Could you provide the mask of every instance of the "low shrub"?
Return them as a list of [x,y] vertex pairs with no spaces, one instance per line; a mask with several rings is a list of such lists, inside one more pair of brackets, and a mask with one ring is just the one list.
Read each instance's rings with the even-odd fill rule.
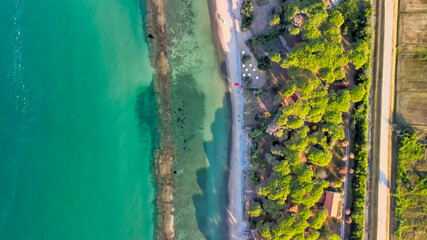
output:
[[248,30],[248,29],[251,25],[254,19],[253,10],[253,4],[251,0],[244,0],[243,4],[242,5],[241,10],[240,12],[242,17],[241,30],[242,31],[244,32]]

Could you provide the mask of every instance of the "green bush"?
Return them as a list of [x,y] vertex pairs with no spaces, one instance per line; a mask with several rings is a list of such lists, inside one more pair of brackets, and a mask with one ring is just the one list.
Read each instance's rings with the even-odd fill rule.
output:
[[298,28],[291,24],[291,25],[288,26],[288,30],[290,33],[290,34],[294,35],[298,35],[300,32],[300,28]]
[[355,105],[354,121],[355,129],[354,155],[355,153],[354,166],[355,172],[352,185],[353,189],[352,196],[353,194],[352,213],[352,222],[351,226],[350,239],[363,239],[364,229],[364,221],[365,209],[366,185],[368,161],[367,141],[368,135],[368,122],[367,124],[368,106],[367,97],[369,89],[369,85],[366,85],[364,99]]
[[[363,239],[364,231],[364,226],[366,187],[368,160],[367,142],[368,136],[368,125],[367,118],[369,110],[368,99],[371,81],[370,57],[372,50],[371,42],[372,36],[370,23],[371,11],[371,5],[369,1],[365,0],[347,0],[337,7],[344,17],[344,25],[353,37],[364,40],[365,44],[360,42],[352,46],[356,51],[363,52],[367,59],[355,52],[351,53],[350,59],[356,66],[361,68],[356,73],[355,79],[357,84],[364,88],[364,95],[361,100],[355,104],[355,109],[353,114],[355,130],[354,155],[355,153],[354,166],[355,173],[352,185],[353,186],[352,219],[350,235],[350,240]],[[350,94],[355,101],[361,98],[356,94],[354,89]]]
[[323,210],[319,212],[318,212],[316,216],[310,221],[310,225],[312,228],[317,230],[320,229],[328,216],[328,212],[327,210]]
[[362,86],[356,85],[350,90],[350,93],[351,101],[357,103],[355,102],[359,102],[364,99],[365,94],[365,90]]
[[282,61],[280,53],[274,53],[271,58],[271,61],[279,63]]
[[341,240],[341,237],[338,235],[337,234],[333,234],[329,239],[330,240]]
[[283,89],[282,94],[285,97],[289,97],[294,94],[296,89],[296,85],[294,84],[287,84],[285,88]]
[[344,23],[344,19],[342,15],[339,11],[333,10],[335,11],[331,11],[330,15],[329,13],[328,21],[338,27],[339,27]]
[[260,177],[258,173],[255,171],[253,171],[250,175],[250,179],[252,183],[256,183],[260,181]]
[[355,43],[352,44],[352,49],[349,53],[349,59],[355,66],[356,70],[360,68],[366,63],[367,63],[370,57],[370,48],[367,42],[362,40],[360,40]]
[[257,217],[261,215],[263,211],[262,210],[261,206],[259,202],[254,202],[250,207],[248,211],[249,216],[253,217]]
[[242,59],[242,62],[245,63],[246,63],[251,60],[251,57],[248,55],[244,55]]
[[280,19],[279,15],[275,15],[277,14],[273,15],[271,20],[270,21],[270,25],[273,26],[274,26],[280,23]]
[[271,66],[270,60],[268,56],[265,56],[260,58],[256,61],[258,61],[258,65],[257,68],[260,70],[268,70],[272,67]]
[[251,0],[244,0],[240,12],[242,17],[241,30],[244,32],[248,30],[248,29],[251,25],[254,19],[253,10],[253,4]]
[[322,167],[327,166],[330,162],[332,158],[332,154],[329,152],[324,150],[320,150],[316,148],[311,148],[308,153],[308,159],[311,163]]
[[425,140],[419,136],[420,134],[414,131],[408,131],[399,137],[398,149],[396,187],[396,193],[394,194],[396,201],[396,206],[395,211],[396,215],[395,222],[395,234],[396,239],[424,239],[427,235],[427,211],[425,206],[427,206],[427,174],[424,169],[425,163],[425,149],[426,147]]

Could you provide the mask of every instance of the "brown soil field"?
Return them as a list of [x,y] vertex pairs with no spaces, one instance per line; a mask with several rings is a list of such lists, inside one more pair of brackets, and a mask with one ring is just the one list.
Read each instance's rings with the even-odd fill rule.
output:
[[[427,121],[427,93],[423,92],[404,92],[396,94],[397,106],[398,112],[405,117],[405,121],[412,125],[425,125]],[[398,118],[395,120],[399,120]]]
[[427,10],[427,1],[425,0],[402,0],[400,1],[400,5],[399,7],[401,12],[407,12],[422,11]]
[[414,54],[408,53],[403,53],[398,55],[398,60],[399,64],[397,68],[398,73],[412,73],[410,74],[400,74],[397,82],[396,89],[397,92],[427,92],[427,84],[426,77],[427,77],[425,69],[424,69],[427,64],[427,60],[421,61],[414,58]]
[[426,69],[427,61],[427,0],[401,0],[399,5],[397,47],[396,69],[395,122],[398,124],[409,125],[420,129],[427,132],[427,67]]
[[399,14],[399,31],[398,42],[401,44],[424,44],[427,40],[427,13],[410,13],[407,12]]

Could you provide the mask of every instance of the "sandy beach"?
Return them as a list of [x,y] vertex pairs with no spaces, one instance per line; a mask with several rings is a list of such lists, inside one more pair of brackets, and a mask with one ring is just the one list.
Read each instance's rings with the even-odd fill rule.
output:
[[228,80],[232,109],[232,147],[230,159],[230,171],[228,187],[229,197],[229,202],[227,211],[228,217],[229,239],[241,239],[245,225],[243,219],[242,184],[242,156],[243,146],[242,142],[243,124],[243,110],[242,91],[239,86],[234,86],[234,83],[239,83],[241,86],[240,69],[240,57],[241,45],[238,38],[238,21],[234,19],[236,9],[238,17],[238,7],[241,1],[227,0],[228,1],[215,0],[213,11],[217,11],[214,14],[218,23],[218,35],[219,43],[224,53],[227,72],[228,76]]
[[[230,169],[228,186],[229,200],[227,211],[228,234],[230,239],[242,239],[242,234],[245,228],[245,223],[243,217],[242,182],[243,158],[243,102],[242,91],[239,86],[234,86],[234,82],[241,85],[240,70],[240,54],[242,50],[249,52],[244,42],[250,33],[243,33],[239,32],[238,21],[234,16],[239,16],[241,0],[226,0],[228,1],[215,0],[211,9],[212,18],[216,20],[218,45],[225,59],[232,110],[232,146],[230,158]],[[173,164],[173,149],[166,148],[168,141],[172,141],[169,129],[171,118],[165,117],[162,122],[163,127],[161,148],[158,153],[158,162],[156,172],[159,189],[157,196],[158,222],[157,239],[175,239],[174,228],[172,199],[173,193],[173,186],[171,169]],[[147,28],[147,33],[153,33],[154,36],[161,39],[153,42],[153,56],[161,56],[157,58],[152,57],[152,65],[157,69],[156,76],[155,86],[161,97],[158,101],[161,101],[163,106],[169,105],[168,86],[170,79],[166,54],[166,44],[167,34],[165,30],[165,21],[162,0],[150,0],[148,5],[149,9],[147,17],[151,24]],[[164,116],[168,116],[168,114],[160,113]],[[170,107],[165,107],[164,110]]]

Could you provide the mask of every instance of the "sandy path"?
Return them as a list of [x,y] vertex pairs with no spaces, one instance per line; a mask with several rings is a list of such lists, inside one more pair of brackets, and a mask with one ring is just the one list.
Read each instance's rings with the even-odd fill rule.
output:
[[[231,95],[232,115],[232,147],[230,161],[230,171],[228,188],[229,196],[228,215],[229,239],[243,239],[243,234],[247,227],[244,219],[243,192],[246,190],[243,182],[243,171],[250,166],[244,156],[247,156],[248,146],[248,139],[244,139],[244,103],[242,87],[242,78],[241,59],[243,55],[249,55],[252,59],[246,64],[253,64],[253,66],[257,66],[255,58],[248,47],[245,42],[253,36],[250,31],[240,32],[240,10],[243,0],[214,0],[214,15],[217,22],[218,30],[218,39],[224,53],[229,82],[229,90]],[[251,85],[257,87],[262,87],[265,83],[265,73],[257,70],[251,72],[252,77],[258,76],[260,78]],[[233,86],[238,82],[241,86]]]
[[236,83],[241,83],[240,72],[240,54],[241,48],[237,37],[238,22],[234,18],[233,11],[238,9],[236,4],[240,1],[226,0],[215,0],[215,4],[216,12],[214,13],[218,22],[218,34],[220,43],[225,54],[226,67],[229,79],[229,90],[231,94],[232,116],[232,147],[230,159],[230,171],[228,188],[229,196],[229,203],[227,211],[228,215],[227,221],[229,225],[229,239],[240,239],[244,228],[242,198],[242,157],[243,146],[242,142],[243,120],[243,100],[241,88],[233,85]]
[[384,50],[382,58],[383,58],[382,72],[381,103],[381,117],[376,121],[380,121],[379,162],[379,174],[378,197],[378,209],[377,216],[378,220],[377,227],[377,239],[389,239],[389,224],[388,217],[389,219],[390,189],[390,144],[391,134],[389,122],[390,122],[391,110],[391,82],[393,71],[392,73],[393,43],[394,7],[394,0],[384,0],[384,37],[383,48]]

